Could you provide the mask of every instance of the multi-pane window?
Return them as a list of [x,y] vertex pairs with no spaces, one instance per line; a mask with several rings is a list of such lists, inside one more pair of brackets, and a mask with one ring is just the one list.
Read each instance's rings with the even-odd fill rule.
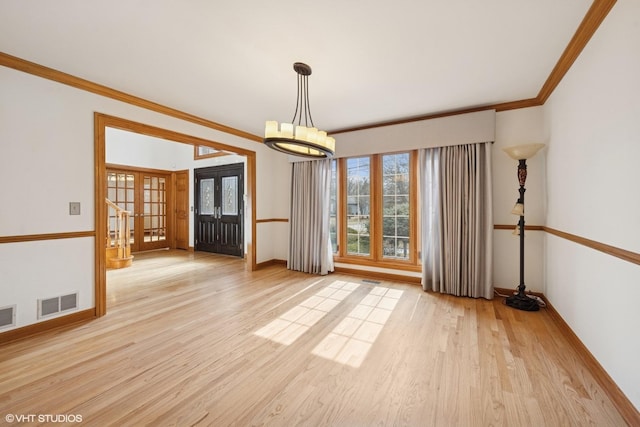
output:
[[409,224],[410,204],[409,177],[409,153],[382,155],[382,178],[383,184],[382,193],[383,197],[382,218],[382,241],[383,258],[409,259],[410,223]]
[[338,262],[369,265],[385,264],[390,267],[418,271],[416,205],[417,194],[415,165],[417,152],[385,154],[338,159],[332,169],[332,176],[330,218],[330,229],[334,253]]
[[346,160],[346,224],[347,248],[346,253],[350,255],[370,255],[370,213],[371,191],[371,161],[369,157],[362,157],[358,158],[350,158]]

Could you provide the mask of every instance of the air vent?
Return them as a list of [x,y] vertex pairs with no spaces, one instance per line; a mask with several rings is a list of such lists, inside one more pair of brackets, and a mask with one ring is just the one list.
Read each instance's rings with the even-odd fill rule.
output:
[[40,305],[39,309],[40,317],[48,316],[60,312],[59,303],[59,297],[55,297],[57,298],[53,298],[42,300],[40,300]]
[[75,293],[73,294],[65,295],[60,297],[60,311],[64,311],[73,309],[77,308],[77,294]]
[[362,281],[363,283],[374,284],[376,285],[382,283],[379,281],[367,279],[362,279]]
[[11,305],[13,306],[8,306],[0,308],[0,329],[11,326],[15,326],[16,310],[16,305]]
[[75,293],[56,297],[38,300],[38,318],[44,318],[68,311],[77,309],[78,293]]

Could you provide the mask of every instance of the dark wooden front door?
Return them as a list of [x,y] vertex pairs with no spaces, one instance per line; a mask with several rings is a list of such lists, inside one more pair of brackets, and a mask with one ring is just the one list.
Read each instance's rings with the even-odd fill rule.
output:
[[237,164],[198,169],[195,170],[195,250],[206,251],[242,257],[244,252],[243,243],[243,223],[244,164]]

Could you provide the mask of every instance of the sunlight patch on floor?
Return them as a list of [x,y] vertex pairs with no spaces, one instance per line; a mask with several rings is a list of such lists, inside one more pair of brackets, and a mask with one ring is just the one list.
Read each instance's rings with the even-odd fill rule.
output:
[[356,289],[361,285],[356,283],[341,281],[335,281],[301,303],[297,305],[257,331],[254,334],[288,346],[294,342],[346,298]]
[[328,334],[326,338],[316,346],[312,353],[318,356],[357,368],[361,366],[370,349],[385,325],[404,291],[383,287],[374,287],[341,323],[336,326],[332,332]]

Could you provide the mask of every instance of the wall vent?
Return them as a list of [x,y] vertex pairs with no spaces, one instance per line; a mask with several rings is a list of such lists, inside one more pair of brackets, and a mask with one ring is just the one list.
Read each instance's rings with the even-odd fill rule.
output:
[[16,322],[16,305],[11,305],[13,306],[8,306],[0,308],[0,329],[11,326],[15,326]]
[[60,311],[64,311],[73,309],[77,308],[77,293],[66,295],[60,297]]
[[45,299],[38,299],[38,319],[44,318],[68,311],[73,310],[78,308],[77,302],[78,300],[78,292],[75,293],[56,297]]

